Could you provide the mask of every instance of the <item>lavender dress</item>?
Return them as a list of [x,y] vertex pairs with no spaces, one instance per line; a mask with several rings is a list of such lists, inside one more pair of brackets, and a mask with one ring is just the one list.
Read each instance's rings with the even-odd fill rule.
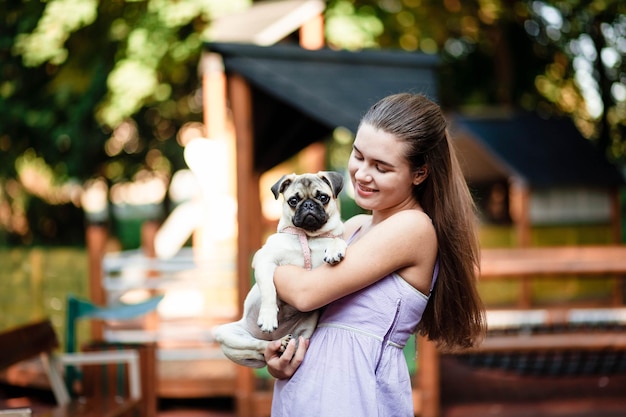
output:
[[[323,313],[301,366],[290,379],[275,381],[271,417],[291,416],[306,417],[371,416],[414,417],[410,377],[402,349],[420,321],[429,298],[415,289],[394,272],[368,287],[329,304]],[[431,288],[437,278],[438,267],[436,263]]]

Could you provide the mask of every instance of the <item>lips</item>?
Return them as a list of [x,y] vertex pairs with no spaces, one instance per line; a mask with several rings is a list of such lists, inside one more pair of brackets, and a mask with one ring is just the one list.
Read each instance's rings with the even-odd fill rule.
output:
[[359,183],[357,183],[357,193],[363,196],[367,196],[377,192],[377,190],[369,187],[367,187]]

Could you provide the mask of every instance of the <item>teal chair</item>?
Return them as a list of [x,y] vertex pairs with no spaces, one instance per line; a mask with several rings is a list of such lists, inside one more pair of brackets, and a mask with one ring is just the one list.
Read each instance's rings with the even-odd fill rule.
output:
[[[128,320],[142,316],[156,309],[158,305],[164,297],[164,295],[157,295],[141,302],[132,304],[118,303],[105,307],[98,306],[89,301],[71,294],[67,296],[67,308],[65,332],[65,348],[66,352],[71,353],[76,352],[77,348],[76,343],[76,332],[77,320],[82,319],[115,320]],[[66,383],[69,391],[72,392],[72,388],[79,377],[78,369],[73,366],[68,366],[66,369]]]

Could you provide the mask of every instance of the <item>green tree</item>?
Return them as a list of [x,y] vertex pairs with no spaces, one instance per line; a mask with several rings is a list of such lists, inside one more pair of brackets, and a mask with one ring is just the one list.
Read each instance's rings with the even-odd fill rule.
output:
[[449,108],[492,105],[517,107],[546,114],[554,113],[567,114],[573,119],[583,134],[596,142],[613,160],[622,163],[626,157],[626,82],[626,3],[619,0],[593,1],[490,0],[472,1],[448,0],[330,0],[327,16],[329,30],[343,23],[343,30],[328,34],[329,41],[337,46],[355,49],[374,45],[440,55],[442,60],[439,79],[441,102]]
[[[79,196],[84,180],[101,176],[110,184],[129,179],[141,171],[160,171],[166,175],[184,166],[176,135],[183,123],[201,120],[202,107],[197,68],[205,33],[215,17],[251,6],[251,0],[117,0],[50,0],[46,2],[7,0],[0,3],[0,242],[28,244],[47,243],[81,243],[83,238]],[[584,134],[606,150],[613,159],[622,163],[625,157],[626,86],[625,77],[626,32],[625,3],[619,0],[558,1],[498,0],[327,0],[326,35],[330,48],[396,48],[441,56],[439,77],[441,102],[450,109],[492,105],[518,107],[543,113],[564,113],[571,116]]]
[[197,70],[204,32],[216,16],[248,7],[249,0],[191,0],[180,2],[161,0],[133,1],[51,0],[46,2],[34,1],[9,1],[0,3],[0,156],[0,226],[8,243],[77,243],[82,241],[82,217],[77,199],[78,188],[71,184],[99,175],[111,183],[130,178],[141,169],[169,171],[183,166],[182,153],[175,139],[181,123],[201,119],[201,101]]

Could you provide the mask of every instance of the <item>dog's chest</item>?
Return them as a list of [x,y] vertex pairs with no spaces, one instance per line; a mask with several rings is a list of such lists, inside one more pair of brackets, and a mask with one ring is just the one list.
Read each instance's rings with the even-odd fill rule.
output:
[[277,247],[281,247],[278,256],[278,263],[305,266],[309,261],[313,268],[323,263],[325,250],[331,242],[331,238],[321,237],[314,237],[302,238],[298,235],[285,233],[280,233],[275,235],[280,242]]

